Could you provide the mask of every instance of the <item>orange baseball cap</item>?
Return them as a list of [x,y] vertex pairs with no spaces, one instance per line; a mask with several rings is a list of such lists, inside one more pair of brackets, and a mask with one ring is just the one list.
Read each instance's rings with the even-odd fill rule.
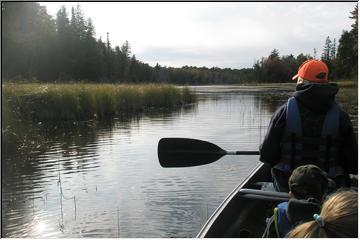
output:
[[298,70],[298,73],[294,76],[293,76],[292,80],[297,80],[298,77],[301,77],[302,79],[318,83],[328,83],[328,73],[329,71],[327,65],[323,62],[318,60],[312,59],[306,61],[301,64]]

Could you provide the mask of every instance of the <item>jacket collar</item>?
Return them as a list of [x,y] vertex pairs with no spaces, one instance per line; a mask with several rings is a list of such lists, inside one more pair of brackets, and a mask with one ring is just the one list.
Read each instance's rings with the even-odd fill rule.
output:
[[331,107],[335,99],[335,97],[339,89],[336,83],[332,83],[324,84],[308,83],[304,83],[296,85],[296,90],[293,95],[299,102],[307,108],[315,112],[325,114]]

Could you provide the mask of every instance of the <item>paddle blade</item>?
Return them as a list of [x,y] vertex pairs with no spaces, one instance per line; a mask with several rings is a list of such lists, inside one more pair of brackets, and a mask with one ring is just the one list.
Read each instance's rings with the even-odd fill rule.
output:
[[223,156],[226,155],[226,151],[225,151],[216,145],[205,141],[195,139],[183,138],[163,138],[159,140],[158,149],[158,156],[161,167],[186,167],[202,165],[214,162]]

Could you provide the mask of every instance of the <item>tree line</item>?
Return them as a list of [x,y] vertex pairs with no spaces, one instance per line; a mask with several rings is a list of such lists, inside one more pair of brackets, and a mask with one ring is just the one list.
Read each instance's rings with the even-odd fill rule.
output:
[[[47,12],[45,7],[33,2],[2,2],[2,9],[2,37],[3,46],[2,61],[2,78],[6,80],[21,79],[35,79],[46,82],[84,81],[88,82],[137,83],[151,82],[183,84],[234,84],[254,82],[286,82],[295,74],[300,64],[304,61],[311,58],[317,58],[317,53],[315,48],[313,55],[301,53],[297,56],[289,55],[281,56],[278,49],[273,49],[268,56],[257,60],[251,68],[234,69],[213,67],[200,67],[186,66],[179,68],[162,66],[158,64],[154,67],[139,60],[131,52],[131,46],[127,41],[120,46],[113,47],[109,39],[109,32],[105,40],[95,38],[95,27],[90,17],[86,18],[80,6],[72,7],[69,12],[64,6],[59,9],[54,20]],[[330,67],[330,79],[357,78],[357,34],[358,18],[356,5],[354,10],[350,13],[350,17],[354,22],[350,31],[344,30],[338,42],[327,37],[322,51],[321,58]]]

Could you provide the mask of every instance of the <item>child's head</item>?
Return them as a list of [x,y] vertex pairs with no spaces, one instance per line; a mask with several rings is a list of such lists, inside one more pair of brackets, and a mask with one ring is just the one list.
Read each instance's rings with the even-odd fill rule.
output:
[[343,192],[338,192],[330,196],[324,203],[320,215],[315,215],[313,220],[298,226],[289,233],[286,237],[295,238],[358,238],[358,196],[357,192],[351,191],[341,191]]
[[318,167],[314,165],[304,165],[295,169],[290,177],[288,182],[290,191],[290,196],[291,196],[297,199],[303,199],[314,198],[321,202],[322,202],[326,194],[328,186],[328,179],[326,173]]

